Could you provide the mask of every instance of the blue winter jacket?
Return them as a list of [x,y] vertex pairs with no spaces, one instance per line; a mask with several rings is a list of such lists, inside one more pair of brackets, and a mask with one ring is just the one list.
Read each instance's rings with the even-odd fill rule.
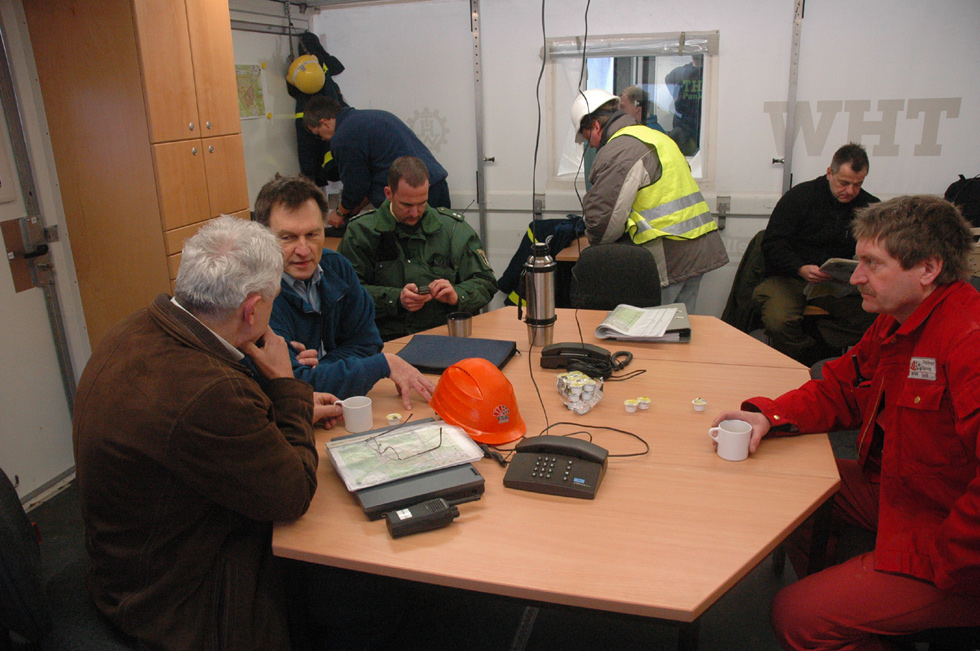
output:
[[321,349],[322,353],[317,366],[312,368],[297,362],[296,352],[290,347],[294,376],[312,384],[316,391],[331,393],[342,399],[368,393],[378,380],[390,376],[390,367],[381,351],[383,344],[375,323],[375,309],[371,297],[360,284],[352,266],[344,257],[325,248],[319,266],[324,273],[317,285],[321,306],[319,314],[283,281],[280,293],[274,302],[270,322],[271,329],[289,342],[298,341],[309,349]]

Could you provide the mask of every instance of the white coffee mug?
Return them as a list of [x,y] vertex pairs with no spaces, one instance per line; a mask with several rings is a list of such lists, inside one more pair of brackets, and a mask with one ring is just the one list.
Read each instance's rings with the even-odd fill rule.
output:
[[731,461],[741,461],[747,458],[752,431],[752,427],[747,421],[733,419],[723,421],[709,430],[709,435],[717,444],[717,453],[723,459]]
[[350,433],[360,433],[373,429],[373,418],[372,401],[369,397],[357,396],[336,402],[342,406],[345,429]]

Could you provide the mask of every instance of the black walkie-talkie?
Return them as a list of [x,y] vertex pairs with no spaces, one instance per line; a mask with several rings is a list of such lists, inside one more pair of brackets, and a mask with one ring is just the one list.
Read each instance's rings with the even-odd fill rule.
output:
[[437,498],[385,513],[388,531],[392,538],[398,538],[408,535],[445,527],[452,523],[459,515],[458,504],[479,500],[482,495],[471,495],[457,500],[447,501],[442,498]]

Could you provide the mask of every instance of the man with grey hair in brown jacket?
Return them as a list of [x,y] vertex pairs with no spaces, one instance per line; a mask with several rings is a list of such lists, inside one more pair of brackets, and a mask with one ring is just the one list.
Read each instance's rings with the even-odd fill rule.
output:
[[[143,649],[290,649],[281,578],[271,551],[272,521],[298,518],[308,509],[316,487],[317,458],[312,422],[337,416],[332,395],[315,395],[309,384],[294,378],[286,342],[268,327],[272,304],[281,284],[282,258],[277,238],[262,225],[222,216],[206,225],[184,245],[174,298],[161,294],[151,305],[118,323],[95,349],[83,373],[78,389],[73,428],[77,484],[91,563],[87,586],[100,610]],[[261,387],[243,362],[246,355],[264,378]]]

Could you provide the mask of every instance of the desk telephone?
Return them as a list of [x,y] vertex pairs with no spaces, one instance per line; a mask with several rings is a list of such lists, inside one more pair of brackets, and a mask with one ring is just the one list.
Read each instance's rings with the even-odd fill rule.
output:
[[515,454],[509,465],[503,481],[505,487],[562,496],[590,499],[594,498],[607,466],[608,450],[585,440],[575,438],[549,435],[542,435],[523,440],[515,446]]

